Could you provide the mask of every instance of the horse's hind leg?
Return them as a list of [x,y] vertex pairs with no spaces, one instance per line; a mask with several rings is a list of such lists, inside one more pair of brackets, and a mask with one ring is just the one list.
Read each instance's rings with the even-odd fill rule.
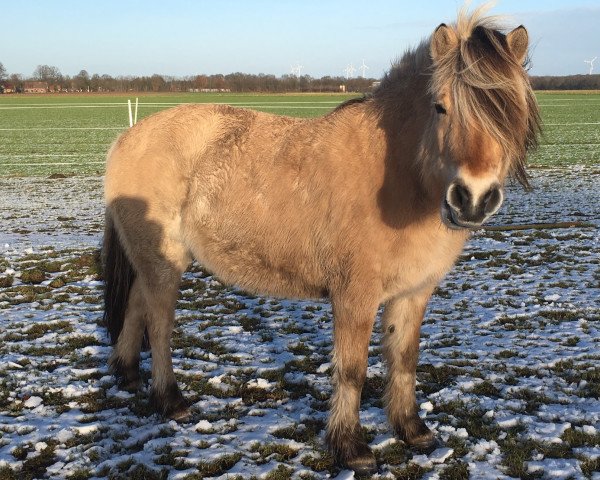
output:
[[416,377],[421,323],[431,291],[422,294],[406,298],[400,298],[392,300],[386,305],[383,317],[383,352],[388,368],[388,379],[385,396],[389,421],[399,437],[410,445],[421,450],[431,450],[436,444],[435,436],[418,416],[415,393]]
[[151,401],[157,411],[170,418],[179,419],[186,417],[189,413],[187,404],[177,384],[173,371],[171,345],[171,337],[174,326],[175,314],[175,308],[182,269],[164,265],[161,277],[149,282],[146,287],[147,319],[147,326],[152,355],[152,378]]
[[[167,212],[161,211],[158,201],[152,205],[144,200],[129,198],[114,200],[110,206],[110,213],[120,233],[119,237],[136,277],[130,293],[122,335],[120,335],[113,362],[116,366],[123,359],[123,364],[130,366],[137,362],[145,326],[148,333],[152,356],[152,379],[151,400],[158,411],[167,417],[180,418],[187,414],[187,405],[177,385],[173,370],[170,343],[175,317],[175,308],[181,276],[189,263],[190,256],[186,247],[178,239],[178,220]],[[128,368],[131,377],[135,377],[132,368]],[[131,346],[131,352],[126,351]]]
[[110,361],[111,368],[119,381],[119,388],[129,391],[135,391],[140,387],[141,381],[139,369],[140,354],[145,327],[145,315],[146,307],[140,282],[137,278],[133,283],[129,296],[122,330],[120,333],[112,355]]
[[368,348],[377,307],[376,302],[362,302],[354,296],[344,294],[344,297],[332,298],[332,303],[334,314],[334,363],[333,380],[334,390],[331,400],[331,409],[327,429],[327,444],[337,463],[360,474],[373,474],[377,469],[375,457],[364,439],[359,420],[359,412],[361,393],[366,376],[368,356]]

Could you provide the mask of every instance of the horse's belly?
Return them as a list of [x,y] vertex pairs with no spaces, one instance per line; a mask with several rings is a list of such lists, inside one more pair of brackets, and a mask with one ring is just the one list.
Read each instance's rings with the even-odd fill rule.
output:
[[285,265],[266,264],[263,259],[257,256],[245,255],[240,252],[234,253],[230,251],[214,251],[198,260],[205,266],[221,281],[227,284],[235,285],[249,292],[259,294],[290,298],[321,298],[327,295],[327,289],[313,277],[305,274],[302,263],[298,265],[296,270]]
[[247,229],[242,225],[231,225],[224,231],[220,228],[209,227],[205,226],[192,233],[192,240],[189,245],[194,257],[220,280],[227,284],[234,285],[252,293],[294,298],[321,298],[327,295],[326,286],[320,268],[307,252],[303,252],[296,243],[289,243],[273,234],[265,233],[261,235]]

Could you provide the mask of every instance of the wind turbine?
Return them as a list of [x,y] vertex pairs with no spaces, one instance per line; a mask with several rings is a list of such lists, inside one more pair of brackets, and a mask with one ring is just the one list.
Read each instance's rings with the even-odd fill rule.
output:
[[346,75],[346,79],[348,79],[353,76],[354,76],[355,70],[356,70],[352,63],[346,67],[344,71]]
[[365,63],[363,58],[362,64],[359,68],[360,71],[361,69],[361,75],[364,79],[365,78],[366,70],[370,69],[369,68]]
[[591,76],[592,72],[593,74],[594,62],[597,58],[597,57],[592,58],[594,59],[588,60],[584,60],[584,62],[590,64],[590,68],[589,73]]
[[291,66],[291,71],[293,76],[294,75],[298,77],[300,77],[301,73],[301,70],[304,68],[298,61],[295,66]]

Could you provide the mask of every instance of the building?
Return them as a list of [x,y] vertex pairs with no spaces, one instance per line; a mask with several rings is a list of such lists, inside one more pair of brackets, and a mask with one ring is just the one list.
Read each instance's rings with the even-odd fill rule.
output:
[[46,82],[39,81],[35,81],[33,82],[25,82],[24,85],[24,93],[47,93],[48,91],[48,83]]
[[16,91],[16,87],[12,84],[0,84],[0,93],[6,93],[4,94],[15,93]]

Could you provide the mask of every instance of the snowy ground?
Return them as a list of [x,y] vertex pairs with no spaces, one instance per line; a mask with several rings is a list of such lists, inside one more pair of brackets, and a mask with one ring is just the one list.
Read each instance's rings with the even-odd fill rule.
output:
[[[184,424],[163,421],[149,410],[146,391],[134,396],[118,391],[105,363],[111,349],[101,325],[101,288],[95,258],[103,226],[100,177],[57,179],[29,178],[0,180],[0,478],[243,478],[351,478],[352,473],[336,470],[322,445],[330,386],[331,314],[328,303],[287,301],[250,297],[223,286],[196,266],[185,275],[178,310],[178,323],[173,343],[175,368],[182,388],[193,403],[193,422]],[[600,478],[600,234],[600,171],[595,168],[533,171],[536,191],[528,195],[513,187],[495,224],[588,221],[596,226],[553,230],[482,231],[475,233],[459,263],[438,288],[429,307],[422,333],[418,394],[423,416],[446,445],[429,456],[415,454],[392,438],[380,400],[385,373],[380,357],[379,332],[374,335],[361,415],[366,434],[380,461],[380,478]],[[147,377],[151,361],[145,354],[142,365]]]

